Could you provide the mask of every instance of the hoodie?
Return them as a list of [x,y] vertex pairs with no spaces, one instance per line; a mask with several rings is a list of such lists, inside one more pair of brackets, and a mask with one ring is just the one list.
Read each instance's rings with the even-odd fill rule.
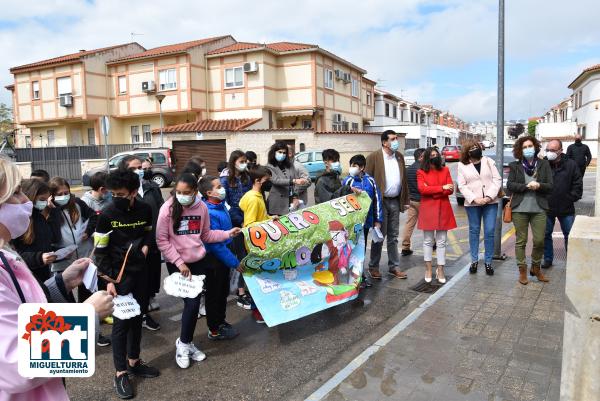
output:
[[[211,230],[220,230],[227,231],[233,228],[229,213],[226,208],[224,202],[216,204],[205,199],[205,203],[208,209],[210,218],[210,226]],[[207,243],[206,246],[207,251],[211,253],[220,261],[229,268],[234,269],[239,265],[239,261],[228,246],[232,241],[229,237],[227,240],[215,243]]]
[[363,173],[357,177],[349,176],[344,179],[343,185],[357,188],[367,192],[372,201],[369,211],[364,225],[366,229],[373,227],[375,222],[383,223],[383,215],[382,198],[381,193],[375,182],[374,178],[366,173]]
[[229,233],[221,230],[211,230],[210,219],[208,209],[205,203],[198,196],[191,206],[183,208],[182,219],[177,230],[173,230],[173,222],[171,212],[171,206],[173,202],[173,196],[164,203],[160,209],[157,222],[156,235],[156,242],[166,261],[171,263],[178,267],[185,263],[192,263],[201,260],[206,254],[205,243],[213,243],[225,241],[229,239]]
[[347,185],[342,186],[339,173],[332,171],[325,171],[317,178],[315,186],[315,203],[319,204],[351,193],[350,187]]
[[111,201],[100,196],[100,199],[95,198],[91,190],[84,193],[81,199],[86,205],[97,213],[103,210]]
[[267,213],[266,204],[263,196],[260,192],[253,190],[249,190],[241,199],[239,205],[244,214],[243,226],[246,227],[255,223],[262,222],[268,220],[269,216]]
[[235,182],[235,186],[230,185],[228,174],[224,175],[222,174],[229,170],[225,169],[221,174],[220,179],[221,185],[226,189],[226,202],[231,207],[229,211],[232,223],[235,227],[241,227],[243,223],[244,219],[243,213],[239,205],[240,201],[244,194],[252,188],[252,184],[249,179],[243,183],[240,177],[236,177]]

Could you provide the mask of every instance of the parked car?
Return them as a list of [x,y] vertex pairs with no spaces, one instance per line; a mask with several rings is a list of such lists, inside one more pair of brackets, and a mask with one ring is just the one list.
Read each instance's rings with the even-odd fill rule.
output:
[[[174,178],[175,172],[175,159],[173,161],[171,149],[165,148],[139,148],[129,151],[121,152],[116,154],[109,159],[109,167],[110,171],[116,170],[121,159],[128,155],[135,155],[143,160],[151,157],[153,161],[152,176],[152,180],[160,187],[166,187],[170,185]],[[84,173],[82,177],[82,184],[89,187],[91,176],[97,172],[102,171],[106,171],[107,167],[105,163],[103,166],[97,167],[89,170]]]
[[405,165],[408,166],[414,163],[415,159],[414,158],[414,154],[415,150],[418,150],[415,148],[411,149],[405,149],[404,154]]
[[442,156],[445,161],[456,161],[460,160],[461,149],[461,145],[448,145],[443,147],[441,152]]
[[[503,185],[504,191],[506,194],[506,185],[507,179],[509,172],[509,164],[515,160],[512,152],[512,148],[508,149],[506,148],[504,149],[503,172],[502,176],[503,178]],[[465,199],[463,195],[460,191],[456,182],[455,185],[455,194],[458,204],[462,206],[464,205]],[[497,158],[496,157],[496,151],[491,149],[483,151],[483,155],[493,159]],[[503,200],[502,207],[508,202],[508,198],[505,194]]]
[[323,162],[322,151],[308,151],[300,152],[295,155],[295,160],[303,164],[308,171],[311,179],[314,180],[323,172],[325,171],[325,163]]

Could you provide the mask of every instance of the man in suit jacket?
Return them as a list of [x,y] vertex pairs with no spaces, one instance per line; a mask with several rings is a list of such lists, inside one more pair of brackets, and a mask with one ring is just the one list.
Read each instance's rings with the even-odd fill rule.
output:
[[[408,208],[410,203],[404,156],[398,151],[399,143],[396,133],[390,129],[381,134],[382,149],[370,154],[367,158],[365,171],[374,178],[383,195],[383,220],[381,228],[383,235],[387,237],[388,265],[389,274],[400,279],[407,279],[407,274],[398,269],[400,262],[398,248],[399,224],[399,214]],[[369,266],[369,271],[373,279],[382,279],[379,270],[383,242],[376,243],[372,241]]]

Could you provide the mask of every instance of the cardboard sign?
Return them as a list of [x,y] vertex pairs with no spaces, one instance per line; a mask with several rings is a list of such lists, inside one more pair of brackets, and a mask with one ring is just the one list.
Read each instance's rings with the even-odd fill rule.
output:
[[163,286],[165,292],[169,295],[182,298],[195,298],[202,292],[205,275],[193,275],[189,277],[185,277],[179,272],[175,272],[164,279]]
[[130,292],[129,294],[125,295],[120,295],[116,296],[113,300],[114,306],[113,316],[118,318],[122,320],[126,320],[141,314],[140,306],[136,300]]

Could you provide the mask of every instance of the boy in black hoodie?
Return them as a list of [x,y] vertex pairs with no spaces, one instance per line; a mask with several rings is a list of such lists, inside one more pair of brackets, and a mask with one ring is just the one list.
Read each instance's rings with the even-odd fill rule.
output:
[[352,193],[350,186],[343,186],[340,177],[341,172],[340,157],[339,152],[333,149],[325,149],[322,153],[323,160],[325,164],[326,169],[317,179],[315,185],[315,203],[319,204]]
[[[139,186],[139,176],[131,171],[116,170],[109,175],[106,186],[112,193],[112,201],[99,217],[95,239],[98,267],[107,282],[107,291],[114,296],[132,293],[138,304],[143,305],[147,300],[147,268],[146,257],[153,240],[152,221],[152,211],[148,205],[136,199]],[[115,390],[120,398],[133,398],[133,390],[127,373],[142,377],[151,378],[159,375],[158,369],[144,364],[139,357],[142,327],[142,315],[125,320],[114,317],[112,336],[113,358],[116,370],[114,381]],[[127,251],[131,245],[122,275],[120,273]]]

